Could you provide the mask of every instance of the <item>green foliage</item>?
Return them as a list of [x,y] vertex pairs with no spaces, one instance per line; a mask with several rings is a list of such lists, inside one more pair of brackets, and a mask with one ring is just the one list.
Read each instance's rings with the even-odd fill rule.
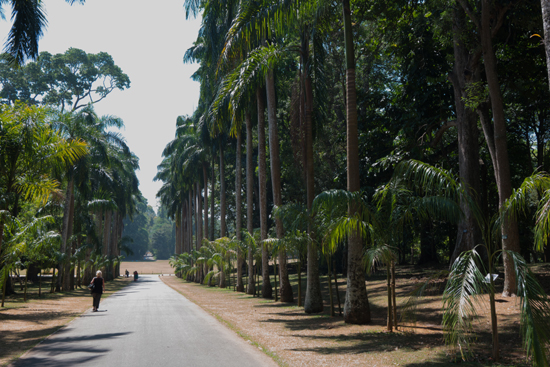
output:
[[471,351],[471,339],[475,337],[473,332],[472,323],[477,314],[477,308],[479,300],[478,296],[488,291],[494,292],[494,290],[489,290],[486,283],[480,267],[482,261],[477,251],[473,250],[463,253],[453,264],[443,296],[443,304],[444,314],[442,323],[445,333],[445,343],[459,349],[463,359],[470,357]]
[[97,54],[89,54],[79,49],[71,48],[64,53],[52,55],[47,52],[42,52],[37,59],[22,66],[14,66],[5,59],[0,60],[0,96],[4,103],[14,103],[17,99],[32,104],[51,105],[72,111],[82,108],[89,103],[93,104],[102,100],[115,89],[123,90],[130,87],[130,79],[114,62],[111,56],[103,51]]

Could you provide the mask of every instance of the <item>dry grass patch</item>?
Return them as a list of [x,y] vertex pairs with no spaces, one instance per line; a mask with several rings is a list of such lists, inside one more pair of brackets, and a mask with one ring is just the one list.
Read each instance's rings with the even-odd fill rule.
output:
[[[222,289],[190,283],[175,277],[160,277],[164,282],[225,323],[246,339],[256,344],[273,357],[282,366],[425,366],[434,367],[453,365],[443,342],[443,334],[441,328],[441,298],[439,294],[423,297],[419,303],[418,323],[393,333],[385,332],[386,300],[385,276],[381,275],[370,279],[367,284],[372,315],[371,325],[354,325],[344,324],[342,316],[330,317],[328,299],[325,299],[325,312],[317,315],[308,315],[294,304],[285,304],[234,292],[230,289]],[[493,364],[490,358],[490,347],[491,339],[487,313],[481,315],[477,327],[478,336],[474,362],[459,363],[464,366],[521,366],[526,365],[519,335],[518,303],[513,299],[497,297],[502,364]],[[408,294],[422,279],[422,273],[411,268],[401,272],[398,282],[398,304],[402,304]],[[345,280],[339,280],[339,287],[342,303],[345,295]],[[326,278],[322,277],[323,294],[328,296]],[[294,293],[296,297],[296,281],[293,276]]]
[[[23,302],[23,293],[16,287],[17,294],[7,298],[5,308],[0,308],[0,366],[4,366],[20,356],[88,309],[92,307],[92,299],[89,291],[86,287],[71,292],[49,293],[49,284],[43,284],[42,297],[38,298],[38,287],[30,286],[28,290],[28,302]],[[130,279],[120,278],[106,283],[106,293],[102,298],[107,297],[127,285]]]

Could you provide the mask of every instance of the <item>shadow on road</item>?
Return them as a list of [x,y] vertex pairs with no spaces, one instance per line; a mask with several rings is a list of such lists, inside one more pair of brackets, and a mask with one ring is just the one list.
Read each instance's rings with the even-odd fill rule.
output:
[[[85,342],[108,339],[112,339],[131,334],[131,332],[108,333],[102,334],[95,334],[77,337],[62,337],[66,330],[61,330],[53,338],[47,339],[35,350],[34,356],[24,357],[18,360],[11,365],[13,367],[23,367],[38,366],[42,367],[57,366],[74,366],[94,360],[111,351],[110,349],[104,348],[97,348],[81,342]],[[81,354],[84,353],[93,355],[85,355],[71,358],[71,354]],[[65,355],[61,360],[58,355]],[[39,353],[38,357],[35,353]]]

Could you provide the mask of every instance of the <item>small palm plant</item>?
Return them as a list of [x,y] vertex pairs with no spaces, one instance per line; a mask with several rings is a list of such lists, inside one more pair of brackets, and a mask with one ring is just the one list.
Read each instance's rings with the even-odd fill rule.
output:
[[[547,296],[534,275],[527,266],[526,261],[517,253],[500,249],[500,242],[496,240],[501,222],[506,216],[515,215],[525,207],[528,195],[543,192],[543,199],[539,205],[537,226],[535,232],[548,234],[543,222],[548,220],[548,204],[550,181],[546,175],[536,175],[527,179],[519,190],[515,191],[501,211],[490,220],[485,220],[475,202],[469,195],[467,190],[449,172],[418,161],[400,162],[394,176],[424,190],[438,191],[441,196],[456,200],[462,198],[473,208],[473,212],[482,230],[484,243],[460,255],[453,264],[443,296],[443,325],[446,343],[459,351],[464,360],[471,354],[471,346],[473,321],[482,302],[482,295],[489,294],[492,336],[492,357],[496,362],[499,358],[498,326],[495,302],[494,270],[501,256],[505,253],[513,260],[520,306],[521,333],[523,337],[523,347],[535,366],[549,366],[545,348],[550,341],[550,304]],[[487,270],[480,254],[479,248],[484,248],[488,255]]]
[[[256,272],[251,274],[249,272],[248,277],[252,277],[254,279],[259,273],[259,267],[261,263],[262,257],[262,248],[258,244],[259,237],[260,235],[259,231],[255,231],[251,235],[248,231],[242,230],[243,241],[243,245],[245,246],[247,252],[249,251],[251,252],[253,261],[256,263]],[[247,294],[251,294],[256,297],[256,291],[260,291],[259,282],[259,275],[257,280],[250,283],[253,285],[257,283],[259,285],[255,286],[250,292],[247,288]]]

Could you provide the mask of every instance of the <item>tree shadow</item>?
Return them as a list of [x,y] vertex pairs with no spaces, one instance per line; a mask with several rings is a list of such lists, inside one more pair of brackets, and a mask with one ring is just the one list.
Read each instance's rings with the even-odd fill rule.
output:
[[[67,332],[66,330],[61,330],[52,338],[46,339],[27,356],[16,361],[10,365],[14,367],[39,366],[72,366],[92,361],[111,351],[109,348],[100,348],[84,343],[79,342],[85,342],[117,338],[130,334],[131,332],[108,333],[102,334],[94,334],[82,336],[69,336],[63,337],[63,334]],[[71,359],[70,356],[74,353],[87,353],[92,354]]]
[[[441,334],[428,334],[422,335],[407,333],[388,333],[380,331],[368,332],[327,336],[328,335],[308,335],[306,336],[297,334],[292,336],[315,341],[331,342],[331,346],[306,348],[296,348],[291,350],[295,351],[312,352],[326,355],[335,354],[358,354],[378,352],[387,352],[395,350],[414,351],[430,347],[433,345],[442,345]],[[330,343],[322,343],[326,345]]]

